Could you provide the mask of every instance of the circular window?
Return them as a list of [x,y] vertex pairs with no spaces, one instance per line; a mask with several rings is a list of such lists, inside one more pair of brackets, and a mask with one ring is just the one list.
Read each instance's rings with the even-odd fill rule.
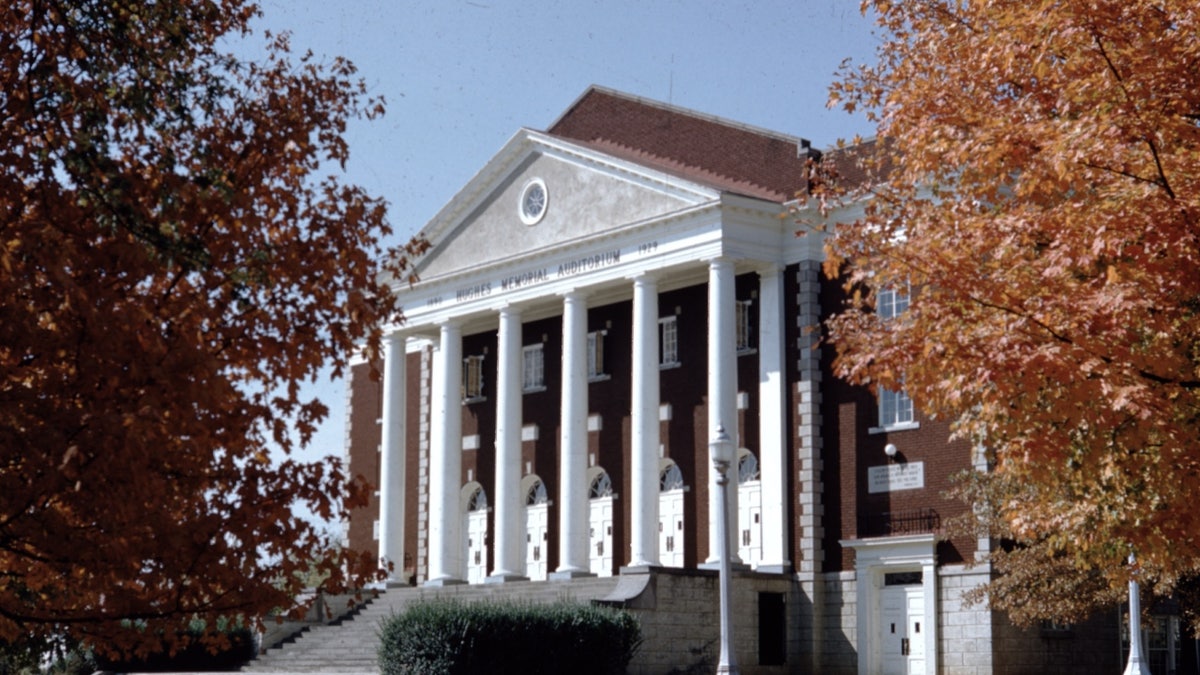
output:
[[534,178],[527,183],[520,194],[519,210],[520,218],[527,225],[533,225],[537,223],[544,217],[548,204],[548,192],[544,181],[539,178]]

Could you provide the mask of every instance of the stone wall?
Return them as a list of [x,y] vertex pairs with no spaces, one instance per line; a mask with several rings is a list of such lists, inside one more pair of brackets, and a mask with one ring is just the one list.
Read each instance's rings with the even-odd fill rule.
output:
[[961,597],[965,591],[987,582],[989,577],[989,568],[982,566],[972,569],[960,565],[944,566],[939,570],[938,600],[940,605],[939,618],[940,627],[939,640],[940,664],[944,675],[989,675],[993,673],[993,613],[982,604],[970,605]]
[[[628,584],[635,595],[621,604],[635,613],[642,623],[644,642],[629,669],[630,675],[681,675],[687,673],[712,673],[718,664],[720,647],[718,579],[716,572],[707,570],[677,570],[656,568],[652,574],[624,574],[621,581]],[[735,657],[743,675],[783,675],[787,673],[808,671],[797,666],[800,662],[798,622],[805,618],[796,611],[803,604],[798,597],[796,584],[790,575],[770,575],[739,571],[732,578],[733,611],[732,616]],[[761,665],[759,657],[759,593],[783,594],[786,612],[786,659],[782,665]]]
[[853,571],[822,574],[819,581],[821,585],[821,603],[817,608],[819,616],[818,624],[823,627],[820,636],[820,668],[815,671],[826,675],[856,675],[858,671],[857,638],[857,604],[856,575]]

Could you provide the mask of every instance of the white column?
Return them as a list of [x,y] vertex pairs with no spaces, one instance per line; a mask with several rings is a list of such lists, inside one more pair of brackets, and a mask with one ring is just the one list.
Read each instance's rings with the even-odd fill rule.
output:
[[495,567],[489,581],[503,581],[523,578],[524,560],[522,543],[524,539],[524,523],[520,490],[521,466],[522,380],[522,327],[520,311],[512,307],[504,307],[499,314],[496,433],[495,510]]
[[[738,448],[740,437],[736,413],[737,380],[736,345],[735,275],[733,262],[726,258],[715,258],[709,264],[708,327],[708,429],[714,429],[720,424],[726,429]],[[716,472],[712,468],[711,461],[707,463],[709,475],[708,484],[709,489],[708,512],[709,552],[707,563],[719,563],[718,530],[721,514],[716,494],[719,489]],[[735,477],[724,486],[730,513],[738,513],[736,456],[731,468]],[[739,562],[734,527],[727,534],[731,562]]]
[[659,477],[658,466],[660,439],[660,423],[659,414],[660,400],[658,334],[658,296],[656,279],[645,274],[634,279],[633,307],[632,349],[631,434],[632,439],[631,460],[631,566],[659,565],[658,538]]
[[759,433],[762,534],[762,559],[759,569],[763,571],[783,572],[790,571],[790,563],[787,558],[786,503],[787,468],[784,438],[787,433],[786,410],[786,387],[784,373],[784,296],[781,266],[772,264],[759,270],[759,298],[758,347],[759,369]]
[[587,458],[587,314],[586,297],[582,292],[573,291],[564,295],[561,422],[559,472],[559,564],[554,578],[589,575],[588,542],[589,515],[588,511]]
[[448,322],[441,325],[440,346],[435,355],[433,379],[433,420],[431,432],[431,446],[429,512],[429,577],[426,584],[431,586],[462,583],[460,568],[461,559],[459,494],[461,487],[462,343],[461,328],[456,324]]
[[380,502],[380,529],[379,556],[381,564],[394,566],[388,575],[388,583],[407,584],[407,579],[404,572],[405,476],[406,461],[405,452],[406,422],[406,340],[401,334],[393,333],[383,337],[384,369],[383,373]]

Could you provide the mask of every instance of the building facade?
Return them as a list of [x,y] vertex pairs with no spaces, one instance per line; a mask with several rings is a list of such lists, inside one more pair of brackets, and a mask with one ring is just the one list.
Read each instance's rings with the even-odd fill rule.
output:
[[[987,608],[963,604],[962,591],[988,579],[989,568],[975,564],[990,542],[945,535],[943,525],[965,508],[943,496],[956,473],[987,469],[969,444],[950,441],[947,423],[924,418],[902,391],[873,393],[832,376],[832,348],[821,345],[820,321],[843,304],[843,288],[822,276],[821,237],[798,237],[791,210],[817,154],[806,141],[593,86],[546,131],[520,130],[422,231],[432,248],[416,263],[420,281],[402,289],[404,324],[388,327],[383,364],[355,364],[349,388],[348,452],[351,469],[378,487],[377,497],[348,523],[349,546],[378,551],[398,584],[443,585],[711,569],[718,563],[716,489],[708,445],[720,427],[737,443],[738,461],[726,493],[737,524],[729,530],[729,551],[749,584],[786,585],[786,661],[762,672],[927,673],[1041,672],[1055,660],[1083,672],[1115,672],[1119,667],[1116,614],[1101,628],[1111,640],[1092,645],[1082,630],[1067,636],[1017,630]],[[879,312],[902,312],[908,298],[892,292],[881,301]]]

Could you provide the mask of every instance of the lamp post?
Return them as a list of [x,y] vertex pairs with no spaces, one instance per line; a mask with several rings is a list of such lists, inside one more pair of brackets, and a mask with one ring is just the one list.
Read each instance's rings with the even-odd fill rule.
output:
[[734,447],[722,424],[718,423],[714,437],[709,445],[710,457],[717,475],[716,479],[718,506],[720,516],[717,529],[719,561],[719,595],[720,653],[717,673],[739,674],[732,643],[731,598],[730,587],[731,568],[730,564],[728,528],[729,518],[726,490],[729,481],[727,473],[733,461]]
[[[1142,658],[1142,644],[1140,622],[1140,594],[1138,582],[1132,575],[1129,584],[1129,625],[1130,643],[1129,658],[1123,675],[1152,675],[1149,666]],[[1129,563],[1132,567],[1136,561],[1132,552],[1129,557]]]

